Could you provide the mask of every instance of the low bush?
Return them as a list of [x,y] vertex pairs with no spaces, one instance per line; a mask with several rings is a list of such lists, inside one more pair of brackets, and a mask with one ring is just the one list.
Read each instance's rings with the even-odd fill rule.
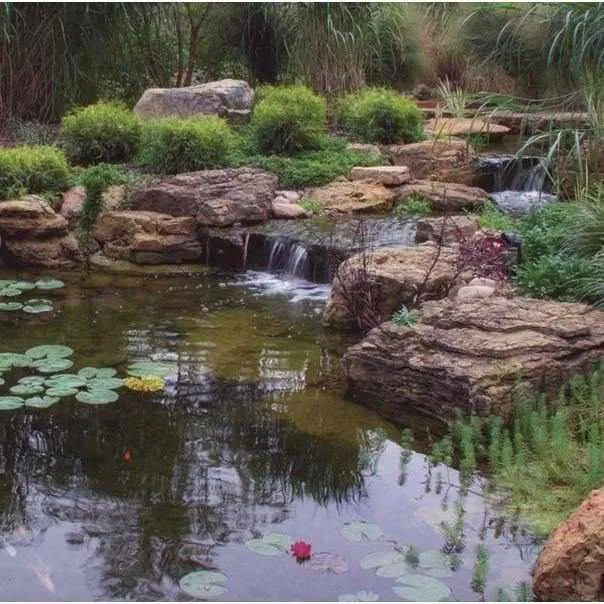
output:
[[12,148],[0,149],[0,199],[7,199],[13,197],[18,197],[28,193],[36,193],[57,192],[68,188],[69,182],[69,167],[64,153],[55,147],[49,146],[21,146]]
[[414,102],[395,91],[383,88],[368,88],[348,95],[341,100],[338,113],[340,123],[346,133],[352,137],[362,142],[387,144],[400,143],[412,143],[423,139],[423,114]]
[[237,144],[237,138],[225,120],[214,116],[197,118],[165,118],[144,122],[141,139],[141,149],[136,161],[139,165],[156,173],[170,174],[223,167],[227,164],[231,155]]
[[116,103],[100,103],[85,107],[77,108],[63,117],[60,132],[67,155],[74,163],[86,165],[104,162],[113,163],[128,162],[133,158],[138,148],[141,131],[141,120],[124,106]]
[[398,203],[394,209],[395,216],[401,220],[411,218],[420,218],[429,215],[431,211],[431,206],[429,201],[420,195],[415,195],[404,201]]
[[253,111],[250,127],[256,148],[260,153],[273,154],[294,154],[304,151],[318,149],[326,129],[327,110],[325,100],[306,86],[293,86],[265,87],[260,90],[259,100]]

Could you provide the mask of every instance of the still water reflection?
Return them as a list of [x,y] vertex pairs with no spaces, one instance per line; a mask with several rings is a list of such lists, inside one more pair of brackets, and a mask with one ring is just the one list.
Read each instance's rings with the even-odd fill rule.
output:
[[[386,600],[394,600],[393,582],[359,566],[364,555],[392,549],[394,543],[413,545],[419,552],[442,548],[445,540],[440,522],[452,523],[458,492],[456,471],[444,467],[432,469],[418,452],[407,459],[398,443],[399,429],[338,394],[333,377],[346,339],[323,330],[320,324],[321,301],[274,294],[258,296],[254,288],[200,276],[169,281],[106,277],[80,282],[67,275],[70,285],[56,295],[56,313],[46,318],[3,316],[0,325],[0,352],[21,352],[37,344],[60,343],[73,347],[77,366],[115,366],[122,376],[129,361],[146,358],[167,362],[174,368],[164,392],[147,396],[122,391],[118,403],[92,407],[67,398],[51,408],[0,412],[0,600],[190,600],[178,587],[179,578],[196,569],[218,569],[229,578],[224,600],[337,600],[338,595],[369,591]],[[527,578],[537,550],[531,537],[490,510],[476,489],[465,498],[464,548],[460,553],[461,567],[446,581],[456,600],[481,599],[470,587],[475,546],[482,539],[491,554],[486,597],[493,597],[496,586],[508,588]],[[336,553],[346,561],[347,573],[314,573],[288,556],[264,557],[249,551],[243,542],[274,531],[312,543],[313,551]],[[346,522],[361,520],[377,524],[385,535],[375,542],[351,542],[340,533]],[[426,426],[417,418],[413,429],[424,435]],[[0,390],[5,394],[16,372]]]

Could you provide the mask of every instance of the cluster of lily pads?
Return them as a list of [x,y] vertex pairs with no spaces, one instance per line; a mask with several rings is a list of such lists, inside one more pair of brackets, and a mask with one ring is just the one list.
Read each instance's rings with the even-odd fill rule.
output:
[[22,280],[0,280],[0,311],[14,312],[19,310],[29,314],[37,314],[53,311],[53,304],[51,300],[44,298],[31,298],[22,302],[14,300],[6,300],[3,298],[12,298],[20,296],[25,292],[30,291],[35,289],[43,291],[53,290],[63,288],[65,284],[59,280],[51,278],[41,278],[34,282]]
[[[63,398],[75,397],[78,402],[94,405],[102,405],[117,401],[120,395],[115,391],[125,385],[123,380],[117,376],[117,371],[111,367],[83,367],[76,373],[62,373],[75,365],[71,357],[74,351],[70,347],[61,345],[44,345],[31,348],[23,354],[13,353],[0,353],[0,387],[5,384],[4,374],[14,369],[32,369],[43,375],[30,375],[20,378],[9,390],[10,395],[0,396],[0,410],[10,410],[25,407],[48,408]],[[153,384],[172,371],[169,366],[151,361],[139,361],[128,366],[128,373],[136,377],[151,380]]]
[[[439,579],[453,576],[453,561],[450,556],[436,550],[431,550],[418,553],[412,548],[397,544],[390,550],[370,553],[361,560],[360,567],[366,570],[375,570],[377,576],[396,580],[392,589],[399,598],[410,601],[449,601],[452,595],[450,588]],[[222,572],[203,570],[186,574],[179,582],[180,588],[190,596],[207,600],[216,598],[226,592],[228,579]],[[250,551],[263,556],[279,556],[290,555],[294,540],[287,535],[279,533],[271,533],[246,541],[245,545]],[[337,554],[320,552],[312,554],[302,566],[313,571],[331,574],[340,574],[348,571],[348,566],[345,560]],[[383,539],[383,531],[378,525],[362,521],[346,522],[341,530],[341,534],[347,539],[354,542],[375,542]],[[344,594],[338,597],[339,601],[379,601],[379,594],[363,590],[355,594]]]

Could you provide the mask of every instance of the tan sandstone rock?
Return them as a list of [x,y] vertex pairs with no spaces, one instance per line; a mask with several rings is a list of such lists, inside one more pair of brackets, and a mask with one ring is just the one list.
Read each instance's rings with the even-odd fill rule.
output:
[[371,182],[389,187],[398,186],[406,183],[411,179],[409,169],[405,166],[374,166],[372,167],[353,167],[350,173],[350,179]]
[[249,224],[264,222],[268,219],[277,186],[277,176],[254,168],[211,170],[180,174],[149,186],[139,188],[132,194],[131,209],[157,212],[177,216],[194,217],[197,223],[202,226],[227,227],[236,223]]
[[551,534],[538,559],[533,572],[533,590],[539,601],[604,601],[604,488],[593,491],[575,512],[559,527]]
[[488,194],[483,189],[455,183],[437,182],[422,180],[417,180],[399,187],[397,199],[402,202],[409,199],[418,197],[427,200],[433,210],[451,213],[457,213],[465,209],[477,209],[485,202]]
[[519,298],[494,297],[464,301],[444,300],[423,303],[417,325],[406,327],[387,322],[372,330],[362,342],[348,349],[342,360],[350,392],[355,399],[374,408],[395,422],[408,407],[442,419],[452,416],[455,408],[485,416],[493,411],[504,416],[511,412],[517,379],[521,375],[524,383],[555,392],[564,378],[574,373],[587,371],[604,355],[604,313],[585,305]]
[[462,215],[456,215],[434,218],[422,218],[418,220],[416,228],[416,234],[415,243],[422,243],[426,241],[443,242],[443,245],[453,245],[461,241],[470,237],[480,229],[480,225],[478,219],[470,216]]
[[505,126],[478,118],[434,118],[426,122],[425,127],[426,133],[432,137],[467,136],[475,134],[482,134],[494,138],[501,137],[509,133],[510,129]]
[[271,212],[274,219],[292,219],[307,218],[310,216],[303,207],[295,203],[273,201],[271,208]]
[[326,211],[334,213],[369,213],[391,210],[396,197],[396,189],[386,187],[380,184],[357,181],[352,182],[345,179],[341,179],[321,187],[311,189],[306,196],[319,203]]
[[[73,225],[81,215],[86,196],[86,189],[82,186],[76,186],[63,193],[60,214]],[[120,209],[125,200],[126,190],[123,185],[111,185],[102,195],[103,211],[112,211]]]

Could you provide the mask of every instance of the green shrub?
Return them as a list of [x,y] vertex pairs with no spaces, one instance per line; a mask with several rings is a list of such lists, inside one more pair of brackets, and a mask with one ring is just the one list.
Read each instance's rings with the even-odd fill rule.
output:
[[321,139],[326,129],[326,101],[306,87],[298,86],[263,87],[260,92],[260,99],[254,110],[250,124],[256,148],[262,153],[273,154],[294,154],[302,151],[320,148]]
[[395,216],[400,219],[413,218],[420,218],[429,215],[431,211],[431,207],[430,202],[420,195],[415,195],[406,200],[399,202],[394,209]]
[[166,118],[144,122],[141,140],[141,150],[137,160],[138,164],[156,173],[170,174],[222,167],[226,165],[230,156],[236,145],[236,137],[226,121],[213,115],[199,118]]
[[362,142],[389,144],[396,143],[411,143],[423,139],[423,114],[413,101],[402,96],[396,91],[383,88],[367,88],[342,98],[339,109],[339,120],[346,133]]
[[76,109],[64,116],[61,123],[61,134],[68,157],[75,163],[86,165],[103,162],[115,163],[126,162],[132,159],[137,151],[141,132],[141,120],[124,106],[119,104],[98,102],[100,103]]
[[17,197],[29,193],[57,192],[68,188],[69,169],[64,153],[55,147],[49,146],[21,146],[12,148],[0,149],[0,199],[7,199],[11,197]]

